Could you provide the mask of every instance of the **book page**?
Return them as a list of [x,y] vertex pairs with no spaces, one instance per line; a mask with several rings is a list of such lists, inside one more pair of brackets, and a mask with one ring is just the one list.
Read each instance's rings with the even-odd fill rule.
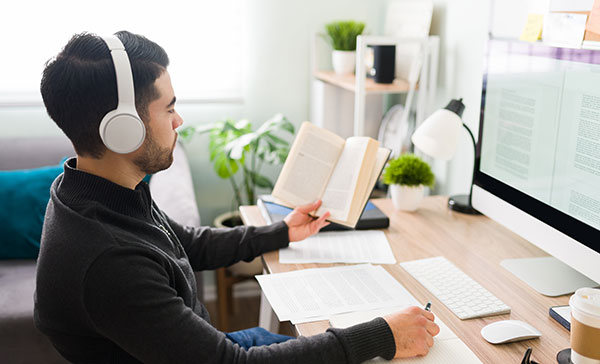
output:
[[325,129],[316,126],[308,122],[304,122],[301,127],[291,149],[272,193],[279,203],[291,207],[311,203],[322,197],[323,193],[343,149],[345,143],[344,139]]
[[[385,148],[379,148],[377,152],[369,180],[366,186],[362,193],[362,196],[356,195],[356,202],[352,206],[348,217],[348,221],[358,221],[367,203],[369,197],[384,167],[388,160],[392,150]],[[365,173],[369,172],[365,169]]]
[[325,190],[322,198],[323,204],[316,214],[319,215],[328,210],[331,214],[330,220],[337,223],[348,225],[347,219],[358,187],[365,185],[369,180],[365,181],[361,172],[364,168],[373,168],[373,162],[375,158],[375,152],[374,145],[379,143],[369,137],[352,137],[347,139],[346,143]]

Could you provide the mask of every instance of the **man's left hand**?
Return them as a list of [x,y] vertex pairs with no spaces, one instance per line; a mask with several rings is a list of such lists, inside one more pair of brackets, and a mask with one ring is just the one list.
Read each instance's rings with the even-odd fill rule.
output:
[[319,200],[315,202],[307,205],[297,207],[283,219],[288,227],[289,242],[301,241],[315,234],[323,227],[329,225],[329,222],[325,221],[330,215],[330,212],[326,212],[318,218],[314,218],[309,215],[310,212],[315,211],[320,207],[322,202]]

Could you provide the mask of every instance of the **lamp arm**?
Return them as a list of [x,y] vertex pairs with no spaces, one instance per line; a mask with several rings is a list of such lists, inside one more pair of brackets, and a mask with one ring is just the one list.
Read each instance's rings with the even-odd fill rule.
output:
[[469,205],[472,206],[471,201],[472,203],[472,192],[474,183],[476,163],[475,164],[476,158],[476,142],[473,134],[469,127],[463,122],[462,124],[465,129],[466,129],[470,136],[473,144],[474,154],[473,168],[472,179],[470,187],[470,192],[468,197],[469,199]]

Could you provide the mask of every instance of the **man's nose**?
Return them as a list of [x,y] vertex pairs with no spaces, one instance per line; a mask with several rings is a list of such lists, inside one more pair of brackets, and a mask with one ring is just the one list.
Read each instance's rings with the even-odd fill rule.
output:
[[179,127],[183,124],[183,120],[179,114],[177,114],[177,117],[175,121],[174,129],[177,129]]

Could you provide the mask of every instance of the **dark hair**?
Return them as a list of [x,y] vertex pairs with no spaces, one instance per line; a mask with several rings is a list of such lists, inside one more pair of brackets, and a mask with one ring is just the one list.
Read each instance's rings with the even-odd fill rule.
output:
[[[58,55],[46,63],[40,86],[42,97],[48,114],[64,132],[71,141],[77,154],[100,158],[106,149],[99,136],[99,125],[105,114],[117,107],[118,99],[114,65],[107,44],[95,34],[83,33],[74,35]],[[142,36],[125,31],[115,33],[126,49],[131,65],[134,83],[136,109],[143,121],[147,123],[149,103],[159,98],[159,93],[154,84],[155,80],[164,72],[169,63],[168,54],[158,45]]]

